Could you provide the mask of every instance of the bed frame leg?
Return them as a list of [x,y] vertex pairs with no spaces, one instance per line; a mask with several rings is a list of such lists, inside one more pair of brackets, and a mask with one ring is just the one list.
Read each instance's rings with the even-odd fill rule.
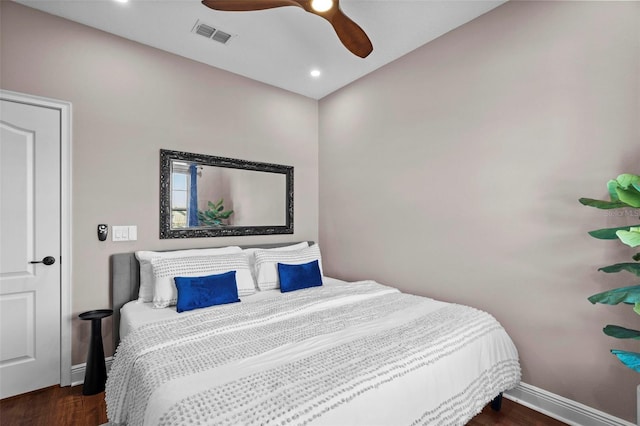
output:
[[503,394],[501,393],[491,401],[491,406],[492,410],[497,412],[501,410]]

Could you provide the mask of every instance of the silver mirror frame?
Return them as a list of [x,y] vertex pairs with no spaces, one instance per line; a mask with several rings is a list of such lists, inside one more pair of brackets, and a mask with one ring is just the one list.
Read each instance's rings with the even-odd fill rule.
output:
[[[160,239],[189,238],[236,236],[269,235],[280,234],[293,234],[294,213],[293,206],[294,189],[293,178],[293,166],[254,162],[236,159],[161,149],[160,154]],[[173,160],[198,163],[204,165],[264,172],[285,174],[286,180],[285,187],[286,195],[286,224],[282,226],[248,226],[206,227],[175,229],[171,229],[171,164]]]

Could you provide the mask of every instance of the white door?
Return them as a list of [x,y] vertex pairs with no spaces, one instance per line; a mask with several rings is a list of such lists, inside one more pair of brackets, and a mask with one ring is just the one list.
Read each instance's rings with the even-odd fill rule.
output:
[[[61,239],[60,226],[61,221],[60,180],[61,119],[59,110],[1,99],[0,104],[0,399],[60,383],[60,326],[61,272],[60,265]],[[55,264],[37,263],[47,257],[53,257]]]

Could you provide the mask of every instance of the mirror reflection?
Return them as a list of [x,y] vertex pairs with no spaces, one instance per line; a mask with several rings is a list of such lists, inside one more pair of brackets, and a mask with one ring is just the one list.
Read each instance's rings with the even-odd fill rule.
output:
[[205,226],[211,227],[222,226],[286,226],[286,194],[283,190],[286,186],[286,176],[281,174],[217,167],[179,161],[172,161],[171,186],[171,229]]
[[253,235],[287,233],[293,233],[293,167],[173,151],[161,150],[161,238],[180,238],[237,235]]

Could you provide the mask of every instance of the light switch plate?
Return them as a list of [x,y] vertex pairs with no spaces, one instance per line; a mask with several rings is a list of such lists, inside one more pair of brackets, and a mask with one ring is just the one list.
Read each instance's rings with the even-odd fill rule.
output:
[[112,228],[112,241],[120,242],[123,241],[137,241],[137,225],[113,225]]
[[119,226],[116,225],[112,226],[112,241],[128,241],[129,239],[129,227],[127,226]]

